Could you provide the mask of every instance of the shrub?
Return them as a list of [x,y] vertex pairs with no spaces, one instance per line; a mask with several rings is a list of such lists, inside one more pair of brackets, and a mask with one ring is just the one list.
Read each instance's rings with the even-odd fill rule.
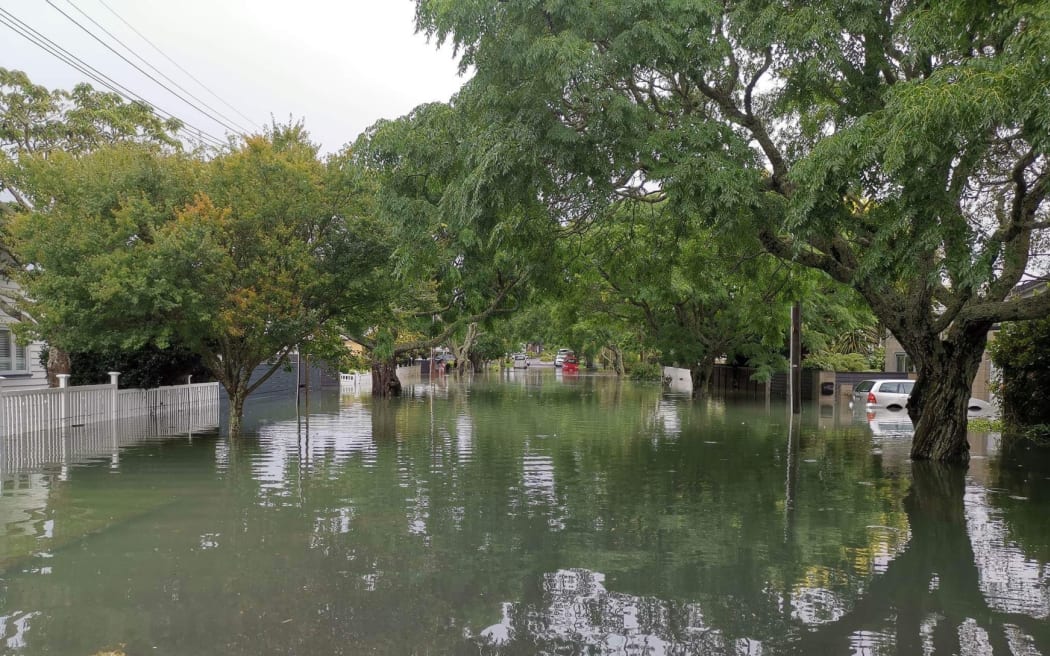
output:
[[989,349],[993,362],[1001,369],[1001,378],[997,390],[1002,402],[1004,424],[1011,426],[1026,426],[1033,427],[1040,424],[1050,424],[1050,318],[1038,320],[1005,323],[996,338],[990,344]]
[[652,382],[661,381],[663,376],[663,369],[660,364],[652,363],[639,363],[631,367],[630,372],[630,376],[632,380]]
[[868,357],[859,353],[849,353],[845,354],[826,351],[822,351],[807,355],[804,361],[804,367],[835,371],[865,372],[874,370]]

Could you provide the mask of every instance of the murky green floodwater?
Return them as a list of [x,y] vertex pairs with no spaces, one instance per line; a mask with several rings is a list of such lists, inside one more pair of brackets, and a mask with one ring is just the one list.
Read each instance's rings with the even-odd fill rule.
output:
[[791,426],[780,405],[693,402],[651,387],[535,369],[512,378],[409,386],[409,397],[391,403],[315,393],[307,425],[287,402],[254,407],[252,436],[232,442],[211,433],[142,441],[79,463],[28,466],[5,444],[0,520],[0,649],[9,654],[91,654],[110,648],[133,654],[888,654],[1050,654],[1050,458],[1031,448],[1000,454],[994,437],[973,435],[974,459],[967,472],[907,462],[908,441],[895,417],[853,418],[843,408],[809,408],[800,426]]

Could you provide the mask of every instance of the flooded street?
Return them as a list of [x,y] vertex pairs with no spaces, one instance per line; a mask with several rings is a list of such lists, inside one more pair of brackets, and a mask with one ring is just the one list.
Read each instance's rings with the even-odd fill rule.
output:
[[4,654],[93,654],[111,648],[134,654],[649,654],[1050,654],[1050,451],[1027,445],[1004,448],[996,435],[971,434],[973,459],[967,471],[908,460],[909,428],[898,416],[854,416],[845,405],[809,406],[795,423],[780,402],[696,401],[655,386],[536,368],[463,380],[406,383],[405,397],[390,402],[331,391],[311,395],[309,413],[297,417],[293,400],[261,399],[248,406],[247,435],[232,442],[213,431],[131,441],[66,462],[34,461],[9,443],[3,445],[0,539],[0,643]]

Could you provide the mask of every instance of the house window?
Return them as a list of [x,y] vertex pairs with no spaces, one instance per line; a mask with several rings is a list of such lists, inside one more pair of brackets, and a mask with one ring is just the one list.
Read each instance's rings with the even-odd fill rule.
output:
[[9,373],[28,373],[28,366],[25,347],[17,344],[11,332],[6,327],[0,327],[0,374]]
[[903,373],[914,371],[914,367],[909,357],[903,352],[899,352],[895,354],[896,356],[896,366],[895,371]]

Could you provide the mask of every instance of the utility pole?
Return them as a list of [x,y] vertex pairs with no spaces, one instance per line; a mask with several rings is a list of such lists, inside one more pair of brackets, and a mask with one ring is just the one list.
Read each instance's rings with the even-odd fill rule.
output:
[[792,306],[791,315],[790,348],[790,365],[789,380],[792,414],[801,414],[801,311],[800,302],[796,301]]

